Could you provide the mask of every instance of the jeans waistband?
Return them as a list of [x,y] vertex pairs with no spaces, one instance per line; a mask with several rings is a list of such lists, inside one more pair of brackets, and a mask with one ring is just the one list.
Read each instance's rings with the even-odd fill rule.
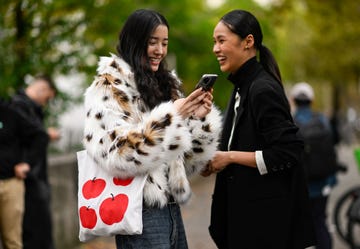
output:
[[[171,194],[168,198],[168,201],[166,205],[174,205],[178,204],[175,200],[173,196]],[[143,207],[148,208],[153,208],[157,206],[155,205],[156,206],[151,206],[147,205],[144,199],[143,200]]]

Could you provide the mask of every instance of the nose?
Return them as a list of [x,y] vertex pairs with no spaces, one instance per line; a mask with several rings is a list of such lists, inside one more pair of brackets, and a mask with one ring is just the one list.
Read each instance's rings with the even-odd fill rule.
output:
[[215,53],[215,54],[219,52],[220,50],[219,45],[216,43],[214,43],[213,48],[213,53]]
[[157,44],[155,48],[155,53],[158,54],[163,54],[164,53],[164,49],[162,45],[163,44]]

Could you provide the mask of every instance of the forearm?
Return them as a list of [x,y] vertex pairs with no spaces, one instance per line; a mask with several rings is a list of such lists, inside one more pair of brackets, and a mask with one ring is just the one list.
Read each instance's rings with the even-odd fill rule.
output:
[[257,167],[256,162],[255,156],[255,152],[234,151],[228,151],[227,154],[228,159],[228,164],[240,164],[246,166],[255,168]]
[[[231,164],[238,164],[242,165],[238,167],[241,167],[245,166],[255,168],[257,167],[256,163],[255,152],[233,151],[217,151],[213,159],[204,172],[208,172],[208,173],[221,171]],[[206,176],[206,173],[202,174]]]

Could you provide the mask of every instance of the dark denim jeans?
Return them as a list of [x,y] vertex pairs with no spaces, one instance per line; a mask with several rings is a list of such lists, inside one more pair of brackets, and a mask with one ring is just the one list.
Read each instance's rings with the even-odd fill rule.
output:
[[161,209],[157,208],[151,208],[143,207],[143,233],[140,235],[116,235],[116,245],[117,249],[188,249],[184,226],[182,219],[179,205],[175,203],[171,203]]

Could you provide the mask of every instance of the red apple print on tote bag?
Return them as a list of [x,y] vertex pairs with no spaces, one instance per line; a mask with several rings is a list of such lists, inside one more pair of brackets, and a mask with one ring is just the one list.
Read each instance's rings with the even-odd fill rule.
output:
[[114,224],[115,223],[121,222],[127,209],[129,200],[127,195],[123,194],[119,194],[115,196],[114,197],[111,193],[112,196],[106,199],[101,203],[100,207],[99,212],[101,219],[105,224],[110,225]]
[[113,180],[114,184],[117,185],[126,186],[130,184],[132,183],[130,182],[132,182],[134,178],[122,179],[114,177]]
[[97,216],[95,210],[89,207],[83,206],[82,206],[79,211],[79,215],[81,223],[81,224],[84,228],[88,228],[90,229],[94,228],[97,222]]
[[85,182],[82,188],[82,191],[84,198],[89,199],[98,197],[103,191],[105,188],[106,184],[105,180],[98,178],[97,180],[95,176],[94,178]]

